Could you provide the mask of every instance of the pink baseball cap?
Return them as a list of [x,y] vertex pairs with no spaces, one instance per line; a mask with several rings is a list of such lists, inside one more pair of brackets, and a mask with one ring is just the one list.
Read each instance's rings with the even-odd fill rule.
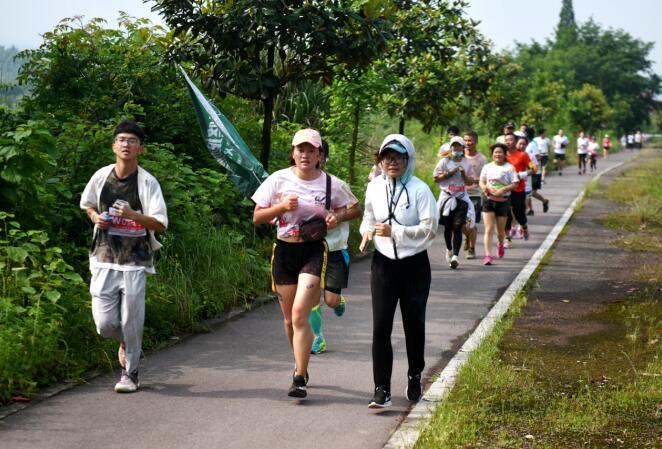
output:
[[313,129],[308,128],[306,129],[302,129],[296,132],[293,138],[292,142],[292,146],[296,146],[305,143],[309,143],[318,148],[322,148],[322,140],[320,135],[318,131]]

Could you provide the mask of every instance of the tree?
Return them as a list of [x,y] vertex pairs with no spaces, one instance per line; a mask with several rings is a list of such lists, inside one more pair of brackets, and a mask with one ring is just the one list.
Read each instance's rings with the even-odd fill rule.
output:
[[384,48],[388,34],[388,22],[383,18],[379,0],[361,2],[310,0],[228,0],[212,2],[193,2],[186,0],[156,0],[155,9],[161,13],[177,38],[170,51],[174,59],[193,63],[196,73],[219,93],[236,95],[243,98],[261,101],[263,108],[261,162],[267,169],[270,155],[274,102],[288,83],[309,80],[331,83],[335,66],[345,64],[353,66],[368,65]]
[[574,10],[572,0],[562,0],[562,6],[556,31],[556,45],[559,47],[566,48],[573,45],[576,41],[578,35],[577,30],[577,25],[575,19]]
[[571,122],[587,133],[595,133],[599,130],[606,128],[613,114],[613,110],[610,107],[604,94],[598,87],[588,84],[584,84],[581,89],[570,93],[568,98],[569,106],[569,114]]
[[163,63],[169,41],[162,27],[151,26],[147,19],[135,19],[122,14],[118,29],[109,29],[103,19],[92,19],[86,23],[79,17],[64,19],[51,31],[44,34],[44,40],[38,49],[22,51],[19,55],[24,61],[18,76],[20,83],[31,87],[31,95],[25,97],[22,104],[27,114],[44,119],[54,118],[56,122],[65,122],[71,117],[76,117],[83,122],[91,124],[116,120],[120,115],[131,116],[142,123],[150,140],[172,143],[199,161],[208,161],[210,157],[199,134],[190,130],[197,130],[197,123],[184,82],[173,66]]
[[465,16],[463,9],[467,5],[463,0],[441,1],[408,0],[396,2],[399,8],[396,12],[394,39],[390,40],[387,54],[377,62],[376,69],[385,79],[390,89],[384,100],[389,114],[400,121],[399,131],[404,134],[405,121],[413,118],[421,120],[426,130],[430,130],[434,125],[445,122],[444,117],[449,110],[448,105],[453,103],[461,91],[467,70],[455,60],[463,49],[476,40],[476,23]]

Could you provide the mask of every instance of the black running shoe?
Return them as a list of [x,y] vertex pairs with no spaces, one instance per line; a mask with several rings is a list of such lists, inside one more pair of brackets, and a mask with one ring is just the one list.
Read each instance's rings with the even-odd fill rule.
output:
[[300,375],[295,375],[293,378],[292,384],[288,392],[288,396],[298,398],[305,398],[307,395],[306,386],[306,382],[304,376]]
[[408,400],[412,401],[416,401],[420,398],[422,393],[421,382],[421,374],[413,376],[408,376],[408,384],[405,393]]
[[367,407],[375,409],[381,409],[392,405],[390,392],[383,387],[376,387],[375,392],[373,398]]
[[547,199],[543,201],[543,211],[544,213],[548,212],[549,208],[549,200]]

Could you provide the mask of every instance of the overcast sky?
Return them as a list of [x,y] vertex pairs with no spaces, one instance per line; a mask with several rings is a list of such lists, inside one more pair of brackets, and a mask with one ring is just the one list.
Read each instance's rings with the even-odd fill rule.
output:
[[[104,18],[112,25],[116,24],[117,12],[121,10],[138,17],[147,17],[158,23],[162,23],[159,17],[150,10],[152,2],[146,4],[139,0],[0,0],[0,45],[9,46],[14,45],[21,48],[36,48],[41,42],[40,34],[50,30],[63,18],[79,15]],[[481,31],[495,43],[497,49],[513,48],[514,41],[527,42],[534,40],[541,41],[551,36],[558,21],[561,0],[469,0],[471,6],[466,10],[469,16],[482,22],[480,26]],[[660,21],[662,14],[662,0],[574,0],[575,17],[578,22],[583,22],[591,16],[604,27],[622,28],[635,37],[656,44],[651,54],[656,72],[662,76],[662,28]]]

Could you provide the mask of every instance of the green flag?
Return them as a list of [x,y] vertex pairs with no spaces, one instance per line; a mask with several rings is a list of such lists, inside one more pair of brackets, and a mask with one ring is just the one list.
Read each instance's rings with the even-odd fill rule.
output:
[[262,182],[267,178],[268,174],[262,165],[254,156],[235,128],[219,110],[215,105],[208,100],[189,78],[184,70],[180,67],[192,99],[201,130],[209,150],[218,163],[227,169],[229,178],[236,186],[243,196],[250,197]]

